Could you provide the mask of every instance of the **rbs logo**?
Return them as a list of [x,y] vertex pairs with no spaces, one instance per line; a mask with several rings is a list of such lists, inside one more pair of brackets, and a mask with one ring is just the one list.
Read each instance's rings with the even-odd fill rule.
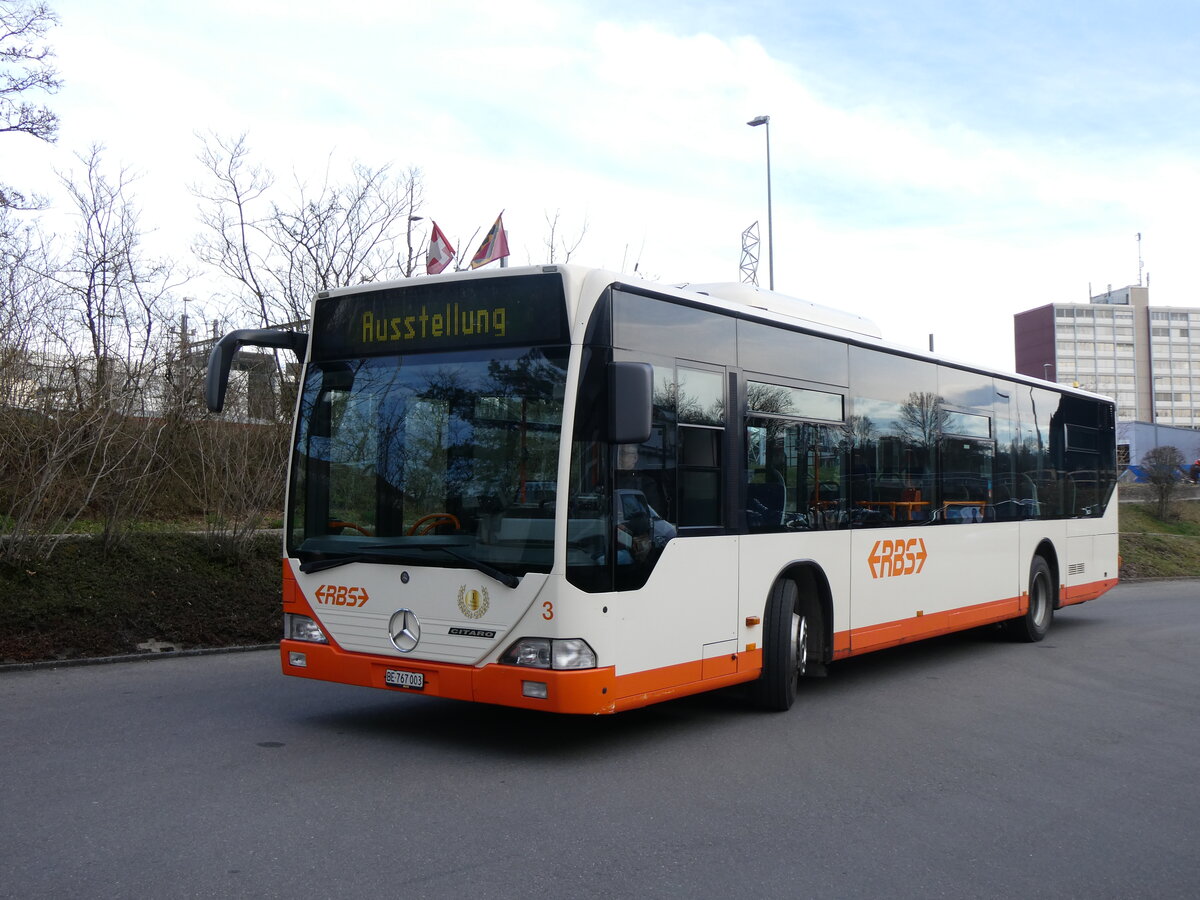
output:
[[927,558],[927,552],[922,538],[915,538],[907,540],[882,540],[875,543],[868,558],[872,578],[893,577],[920,573]]
[[357,607],[365,605],[369,598],[365,589],[360,587],[350,587],[338,585],[322,585],[316,589],[314,595],[317,603],[331,605]]

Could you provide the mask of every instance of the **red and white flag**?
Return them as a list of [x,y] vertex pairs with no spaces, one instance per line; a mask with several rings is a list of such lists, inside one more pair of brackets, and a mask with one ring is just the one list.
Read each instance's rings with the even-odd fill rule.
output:
[[474,269],[510,255],[505,232],[502,221],[503,210],[485,237],[470,263],[470,267]]
[[439,227],[435,221],[433,227],[429,242],[429,246],[427,258],[427,274],[436,275],[443,271],[452,260],[455,252],[449,241]]

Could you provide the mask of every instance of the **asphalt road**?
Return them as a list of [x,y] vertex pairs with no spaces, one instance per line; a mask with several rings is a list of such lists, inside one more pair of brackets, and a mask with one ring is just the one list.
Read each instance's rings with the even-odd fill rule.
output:
[[1099,600],[1060,613],[1045,643],[1019,646],[978,631],[836,664],[827,679],[810,682],[790,714],[749,712],[734,691],[692,698],[608,718],[564,718],[283,678],[272,651],[0,674],[0,898],[392,895],[398,897],[964,897],[1195,898],[1200,889],[1200,585],[1183,581],[1122,586]]

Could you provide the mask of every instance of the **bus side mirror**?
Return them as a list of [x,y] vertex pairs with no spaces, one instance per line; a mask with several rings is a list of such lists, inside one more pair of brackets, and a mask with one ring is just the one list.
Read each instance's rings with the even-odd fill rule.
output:
[[610,429],[609,440],[615,444],[640,444],[650,439],[652,428],[652,401],[653,373],[652,366],[647,363],[621,361],[609,363],[609,388],[610,404],[609,423]]
[[303,362],[308,337],[305,333],[285,331],[274,329],[242,329],[228,333],[213,346],[206,374],[205,389],[206,404],[211,412],[220,412],[223,408],[232,363],[239,349],[244,345],[290,350]]

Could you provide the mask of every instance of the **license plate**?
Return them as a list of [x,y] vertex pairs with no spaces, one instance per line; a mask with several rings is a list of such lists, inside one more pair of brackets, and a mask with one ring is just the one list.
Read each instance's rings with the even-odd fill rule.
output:
[[385,671],[385,683],[391,686],[420,690],[424,688],[424,681],[425,677],[423,673],[389,669]]

